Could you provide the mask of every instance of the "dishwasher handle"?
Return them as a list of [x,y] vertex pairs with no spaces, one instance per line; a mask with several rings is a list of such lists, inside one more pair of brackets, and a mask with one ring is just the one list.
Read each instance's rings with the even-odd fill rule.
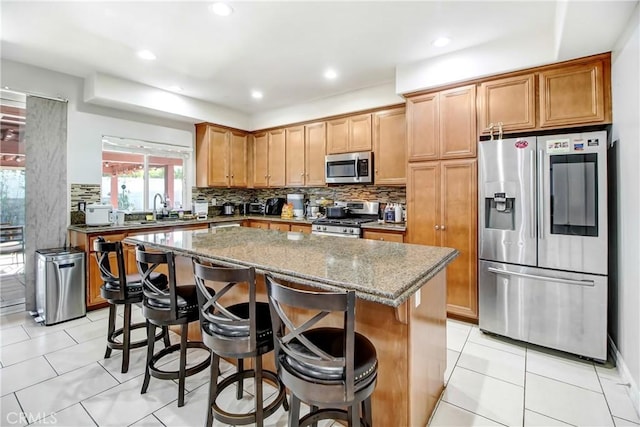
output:
[[538,280],[542,280],[551,282],[562,283],[571,285],[588,286],[594,286],[595,284],[593,280],[577,280],[567,279],[545,276],[516,272],[496,268],[492,267],[488,267],[488,271],[493,273],[524,278]]

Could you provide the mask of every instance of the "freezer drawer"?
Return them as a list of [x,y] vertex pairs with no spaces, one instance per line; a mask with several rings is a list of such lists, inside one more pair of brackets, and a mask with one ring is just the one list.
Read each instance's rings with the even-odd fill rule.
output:
[[603,361],[607,359],[607,276],[571,273],[509,264],[481,261],[479,267],[479,326],[481,330],[523,341]]

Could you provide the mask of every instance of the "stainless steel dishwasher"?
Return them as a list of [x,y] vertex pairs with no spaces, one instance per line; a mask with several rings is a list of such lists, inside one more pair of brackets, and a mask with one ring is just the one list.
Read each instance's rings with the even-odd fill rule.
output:
[[37,313],[31,313],[37,316],[35,320],[48,326],[65,321],[85,316],[86,312],[85,295],[85,253],[77,249],[71,248],[53,248],[36,250],[36,301]]

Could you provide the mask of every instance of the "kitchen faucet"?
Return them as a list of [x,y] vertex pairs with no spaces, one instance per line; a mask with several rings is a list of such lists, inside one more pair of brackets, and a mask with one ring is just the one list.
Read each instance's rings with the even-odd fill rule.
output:
[[160,193],[156,193],[154,196],[153,203],[153,214],[154,220],[157,220],[158,217],[156,205],[156,201],[158,197],[160,198],[160,202],[162,206],[166,202],[164,202],[161,194]]

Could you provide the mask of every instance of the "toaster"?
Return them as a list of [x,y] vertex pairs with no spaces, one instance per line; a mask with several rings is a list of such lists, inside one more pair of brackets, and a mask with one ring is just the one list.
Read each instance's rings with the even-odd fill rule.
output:
[[103,226],[112,224],[111,218],[111,214],[113,209],[112,205],[88,204],[85,210],[85,221],[86,225],[91,226]]

